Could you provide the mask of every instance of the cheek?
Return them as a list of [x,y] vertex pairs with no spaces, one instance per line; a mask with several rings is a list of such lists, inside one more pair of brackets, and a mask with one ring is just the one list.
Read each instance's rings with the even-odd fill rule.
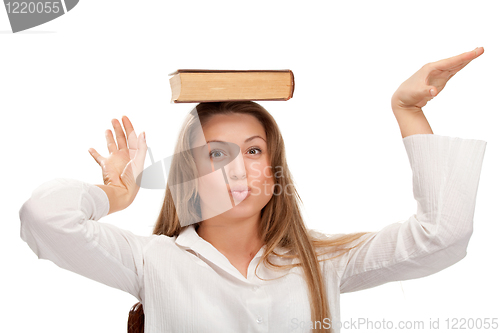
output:
[[219,170],[201,177],[197,179],[198,183],[198,189],[201,200],[207,205],[211,206],[215,210],[220,211],[224,211],[231,207],[229,196],[222,172],[220,169]]
[[272,169],[270,165],[266,165],[266,166],[263,171],[263,176],[266,181],[270,181],[273,182],[273,174]]
[[272,169],[270,165],[262,163],[253,163],[250,169],[248,174],[249,186],[259,189],[256,194],[259,196],[263,196],[267,197],[272,195],[273,191],[274,181]]

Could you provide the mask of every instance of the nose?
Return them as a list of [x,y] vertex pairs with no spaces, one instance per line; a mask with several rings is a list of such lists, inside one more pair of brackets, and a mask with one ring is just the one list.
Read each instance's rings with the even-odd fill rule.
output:
[[226,166],[226,171],[230,179],[234,180],[245,179],[246,177],[246,170],[244,161],[240,149],[240,151],[237,157]]

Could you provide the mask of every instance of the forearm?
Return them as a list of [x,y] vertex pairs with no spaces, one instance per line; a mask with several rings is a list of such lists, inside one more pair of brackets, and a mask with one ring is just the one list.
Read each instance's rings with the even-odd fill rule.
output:
[[415,134],[434,134],[421,108],[416,108],[411,110],[402,108],[392,103],[392,109],[400,128],[401,134],[403,138]]

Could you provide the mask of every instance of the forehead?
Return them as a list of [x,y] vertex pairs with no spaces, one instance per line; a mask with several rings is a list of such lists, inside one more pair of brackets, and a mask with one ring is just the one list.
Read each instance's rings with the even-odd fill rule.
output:
[[265,130],[261,123],[253,116],[248,114],[234,113],[227,115],[214,115],[206,122],[202,130],[204,134],[198,133],[195,136],[195,145],[203,144],[207,141],[214,140],[218,140],[236,143],[237,144],[242,144],[247,138],[255,135],[259,135],[266,140]]

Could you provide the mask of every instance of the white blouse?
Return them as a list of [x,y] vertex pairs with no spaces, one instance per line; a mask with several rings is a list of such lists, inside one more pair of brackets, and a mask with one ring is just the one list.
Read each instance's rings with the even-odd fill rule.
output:
[[[131,294],[143,303],[145,314],[145,333],[170,332],[271,332],[275,333],[310,332],[311,321],[307,287],[300,268],[277,272],[260,265],[256,274],[263,278],[282,278],[266,281],[260,280],[253,272],[263,252],[263,246],[248,266],[247,279],[214,247],[198,235],[193,225],[185,229],[176,238],[162,235],[139,236],[110,224],[97,222],[109,212],[109,201],[104,191],[95,185],[71,179],[58,178],[47,182],[36,188],[20,210],[21,236],[39,258],[53,261],[56,265]],[[340,320],[339,297],[341,293],[356,291],[394,281],[418,278],[432,274],[452,265],[465,257],[468,243],[472,233],[476,198],[486,141],[428,134],[416,134],[403,138],[413,175],[413,192],[418,211],[402,223],[393,223],[377,232],[372,232],[358,239],[367,241],[340,257],[319,262],[324,278],[332,316],[323,321],[323,328],[334,327]],[[310,230],[312,234],[322,237],[335,237],[329,235]],[[278,263],[290,263],[273,255],[271,259]]]

